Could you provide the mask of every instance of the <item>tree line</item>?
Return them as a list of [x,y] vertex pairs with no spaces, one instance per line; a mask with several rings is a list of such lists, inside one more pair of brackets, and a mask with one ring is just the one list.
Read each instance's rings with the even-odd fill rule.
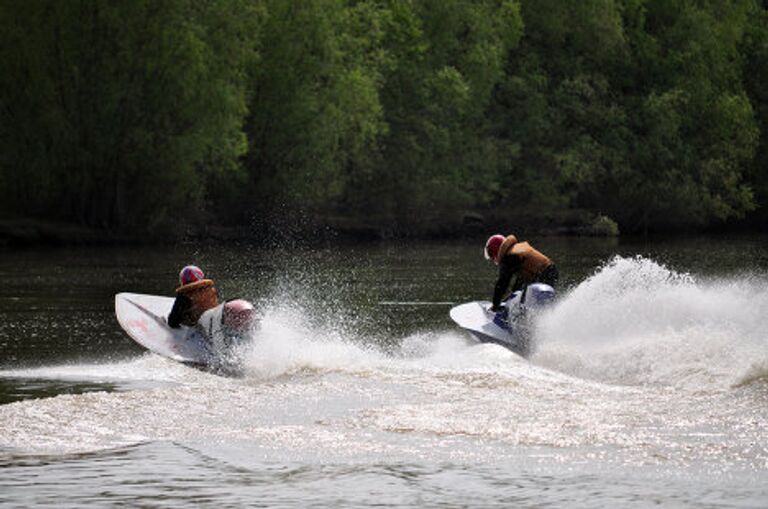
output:
[[703,228],[745,219],[761,225],[768,202],[768,2],[755,0],[261,0],[0,0],[0,214],[59,219],[85,225],[121,230],[161,229],[183,221],[244,224],[257,218],[289,217],[299,211],[306,216],[352,218],[404,231],[470,210],[483,212],[585,210],[614,217],[624,231]]

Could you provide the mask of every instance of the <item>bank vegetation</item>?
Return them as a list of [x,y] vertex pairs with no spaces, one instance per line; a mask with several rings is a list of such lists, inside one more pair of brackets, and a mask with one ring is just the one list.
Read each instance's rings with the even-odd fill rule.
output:
[[0,217],[51,220],[117,232],[175,232],[201,225],[230,225],[258,232],[273,227],[311,225],[392,234],[448,233],[463,223],[486,228],[508,221],[554,228],[614,220],[623,233],[765,225],[768,196],[767,148],[768,122],[768,9],[760,0],[211,0],[0,0]]

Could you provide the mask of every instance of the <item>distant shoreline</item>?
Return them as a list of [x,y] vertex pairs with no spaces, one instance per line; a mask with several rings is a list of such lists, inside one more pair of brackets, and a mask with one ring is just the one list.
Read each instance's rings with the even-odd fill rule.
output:
[[[326,216],[279,225],[271,223],[248,226],[230,226],[212,223],[199,225],[181,224],[176,231],[117,231],[68,223],[30,218],[0,219],[0,249],[48,247],[163,245],[191,242],[214,243],[272,244],[277,241],[295,239],[349,242],[374,242],[394,240],[444,240],[460,238],[483,238],[492,233],[513,233],[527,237],[565,236],[600,237],[634,236],[638,233],[620,234],[614,222],[604,216],[568,211],[555,214],[528,214],[504,213],[494,214],[466,213],[457,217],[447,217],[426,221],[417,227],[395,227],[383,221]],[[695,231],[677,231],[674,235],[703,234],[758,233],[759,229],[742,225],[736,228]],[[652,232],[653,235],[664,235],[670,232]]]

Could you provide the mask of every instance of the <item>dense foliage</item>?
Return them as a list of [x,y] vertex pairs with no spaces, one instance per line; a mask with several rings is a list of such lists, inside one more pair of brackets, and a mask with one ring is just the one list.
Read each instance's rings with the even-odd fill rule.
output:
[[58,218],[87,225],[121,229],[163,228],[185,220],[241,223],[300,211],[307,217],[352,218],[402,231],[419,231],[436,219],[459,216],[463,211],[530,211],[535,214],[574,209],[609,215],[628,231],[712,226],[747,216],[759,221],[768,200],[768,7],[756,0],[271,0],[0,0],[0,210],[4,215]]

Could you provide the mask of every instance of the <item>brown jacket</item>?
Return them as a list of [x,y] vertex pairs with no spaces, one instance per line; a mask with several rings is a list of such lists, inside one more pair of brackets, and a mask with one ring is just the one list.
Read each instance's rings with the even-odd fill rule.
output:
[[180,287],[176,289],[177,297],[170,315],[169,314],[168,322],[171,327],[177,327],[181,325],[194,326],[202,314],[206,311],[218,305],[218,296],[212,280],[208,279],[204,279]]
[[508,288],[513,277],[517,276],[512,291],[518,290],[535,281],[552,263],[548,257],[535,249],[527,242],[517,242],[516,236],[510,235],[503,242],[494,260],[499,267],[499,274],[494,288],[493,301],[493,309],[497,310]]
[[510,235],[504,241],[500,247],[497,256],[498,261],[509,255],[517,256],[520,260],[520,274],[523,280],[526,284],[531,282],[548,267],[552,264],[552,261],[545,255],[534,248],[527,242],[517,242],[515,235]]

